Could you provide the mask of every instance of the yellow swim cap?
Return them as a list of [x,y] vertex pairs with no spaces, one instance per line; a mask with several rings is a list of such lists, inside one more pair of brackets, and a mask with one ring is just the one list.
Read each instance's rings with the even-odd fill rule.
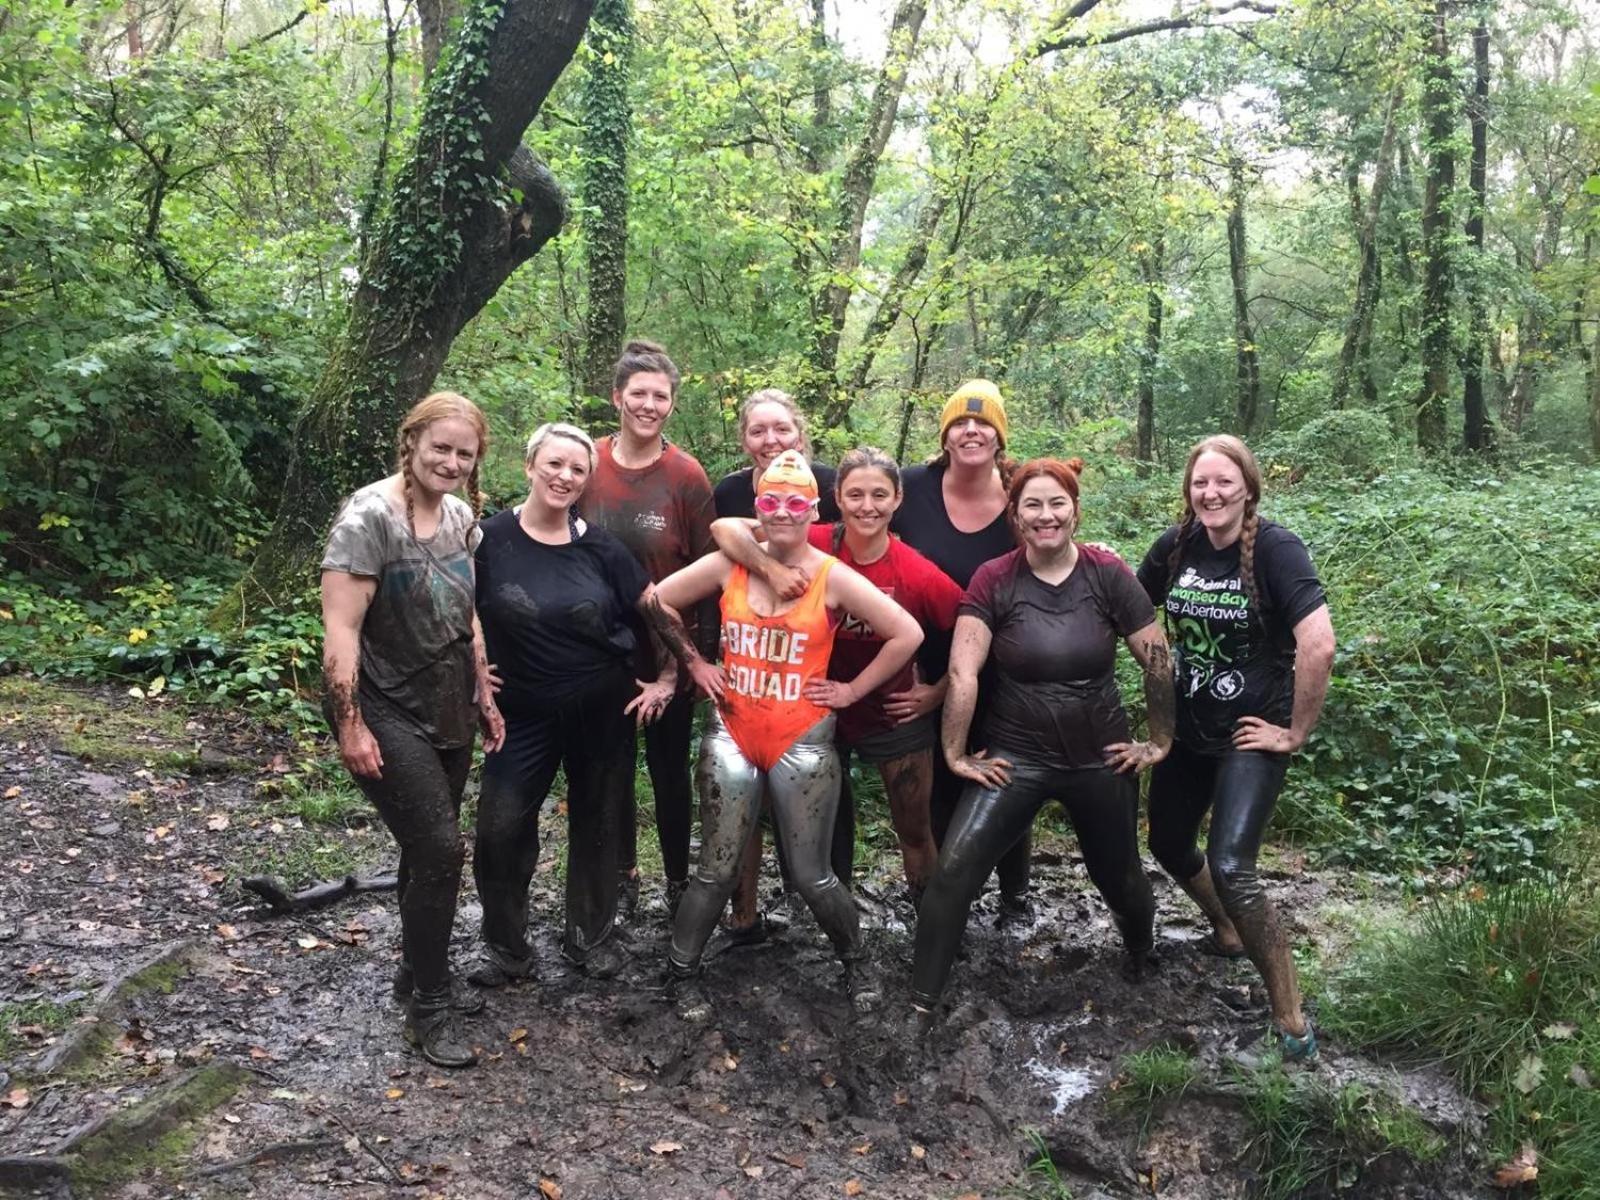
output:
[[794,448],[780,453],[761,475],[757,482],[755,490],[759,494],[773,487],[779,487],[817,500],[819,494],[816,479],[803,456]]

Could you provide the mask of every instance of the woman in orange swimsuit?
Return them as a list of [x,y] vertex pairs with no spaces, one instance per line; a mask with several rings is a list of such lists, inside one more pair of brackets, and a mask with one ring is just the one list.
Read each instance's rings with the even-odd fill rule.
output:
[[[669,961],[672,978],[691,1016],[701,1005],[685,982],[698,976],[702,952],[734,887],[740,859],[766,795],[770,801],[795,883],[844,963],[846,987],[857,1010],[870,1011],[880,996],[863,958],[855,905],[829,864],[829,850],[842,772],[834,745],[834,714],[889,680],[908,662],[923,638],[918,622],[867,580],[808,542],[807,533],[816,516],[819,488],[800,453],[786,450],[763,472],[756,487],[756,510],[772,556],[806,574],[810,585],[798,599],[784,601],[762,580],[717,551],[658,583],[654,598],[677,611],[721,589],[723,666],[710,665],[664,620],[655,621],[659,634],[716,704],[701,745],[697,776],[702,827],[700,860],[677,912]],[[869,624],[885,639],[876,657],[850,682],[830,681],[827,669],[837,623],[844,614]]]

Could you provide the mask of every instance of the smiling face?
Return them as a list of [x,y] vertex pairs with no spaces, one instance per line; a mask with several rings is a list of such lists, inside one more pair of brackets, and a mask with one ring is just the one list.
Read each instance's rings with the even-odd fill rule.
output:
[[802,441],[801,431],[789,409],[775,401],[765,401],[751,406],[747,413],[743,435],[743,447],[759,476],[783,450],[800,448]]
[[565,510],[578,501],[588,480],[591,468],[589,449],[581,443],[564,436],[556,435],[547,438],[536,450],[533,460],[524,467],[530,486],[529,503],[553,509]]
[[837,497],[841,513],[848,530],[859,537],[872,538],[887,530],[891,518],[900,505],[901,495],[886,472],[876,467],[864,466],[852,470],[840,479],[837,486]]
[[945,434],[944,449],[948,452],[952,465],[973,466],[991,465],[995,462],[999,441],[997,430],[987,422],[975,417],[965,417],[950,424]]
[[613,392],[613,403],[619,413],[622,429],[630,440],[642,442],[661,437],[664,426],[674,407],[673,381],[663,372],[639,371],[631,375],[623,386]]
[[[770,547],[775,550],[793,549],[806,543],[808,528],[816,518],[817,506],[815,499],[796,489],[779,484],[764,485],[756,499],[756,513]],[[803,511],[799,501],[805,501]],[[775,511],[765,511],[770,505]]]
[[1250,490],[1240,466],[1229,456],[1217,451],[1206,451],[1195,459],[1189,472],[1187,498],[1198,523],[1206,529],[1214,544],[1226,545],[1238,536],[1242,530],[1247,502],[1251,499]]
[[440,496],[454,492],[469,479],[481,449],[478,432],[472,423],[461,417],[445,417],[430,423],[417,434],[409,465],[414,485]]
[[1042,475],[1028,481],[1018,496],[1014,516],[1020,536],[1029,549],[1037,552],[1054,553],[1070,544],[1077,522],[1077,507],[1070,494],[1059,481],[1047,475]]

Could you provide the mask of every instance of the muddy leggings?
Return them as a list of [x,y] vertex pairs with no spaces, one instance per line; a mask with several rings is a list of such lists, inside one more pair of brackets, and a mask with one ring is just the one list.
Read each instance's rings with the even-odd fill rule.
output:
[[1023,761],[1008,753],[1003,756],[1013,761],[1010,783],[997,789],[968,784],[942,848],[937,869],[919,907],[912,984],[912,999],[931,1008],[943,993],[963,934],[970,907],[995,864],[1031,825],[1036,814],[1050,799],[1059,799],[1071,820],[1089,876],[1112,912],[1128,952],[1148,951],[1153,946],[1154,898],[1137,850],[1137,787],[1132,777],[1101,768],[1062,770]]
[[[1275,753],[1232,750],[1213,756],[1198,753],[1176,743],[1167,758],[1153,769],[1149,794],[1149,846],[1160,865],[1180,883],[1187,883],[1209,865],[1212,882],[1230,920],[1247,939],[1267,921],[1269,905],[1256,868],[1261,841],[1285,778],[1289,756]],[[1202,854],[1196,844],[1198,829],[1208,810],[1212,813],[1206,852]]]
[[450,990],[449,949],[464,858],[458,815],[471,762],[471,745],[440,750],[412,726],[369,704],[362,715],[382,754],[381,779],[355,777],[356,784],[378,812],[400,847],[397,896],[401,920],[403,953],[413,972],[413,998],[420,1008],[448,1004]]
[[[654,799],[655,820],[666,879],[680,882],[688,876],[692,813],[692,788],[689,764],[696,696],[688,691],[676,694],[658,719],[644,728],[645,756]],[[624,874],[631,874],[636,866],[635,774],[630,772],[627,785],[627,808],[621,819],[619,869]]]
[[670,955],[672,968],[683,973],[697,969],[705,946],[732,891],[742,855],[760,813],[763,795],[769,798],[792,879],[841,958],[849,961],[860,952],[859,922],[853,900],[830,867],[829,858],[841,772],[839,758],[833,742],[835,719],[829,714],[796,739],[768,772],[751,764],[726,729],[719,714],[713,711],[702,740],[697,774],[702,828],[700,858],[677,913]]
[[563,954],[578,963],[611,933],[617,909],[619,828],[634,766],[635,728],[633,718],[622,711],[636,689],[628,672],[616,672],[552,711],[535,715],[507,715],[505,746],[485,759],[474,858],[474,873],[483,909],[483,939],[493,951],[508,958],[525,959],[532,954],[526,940],[528,890],[539,855],[539,814],[560,765],[565,767],[567,781],[568,839]]

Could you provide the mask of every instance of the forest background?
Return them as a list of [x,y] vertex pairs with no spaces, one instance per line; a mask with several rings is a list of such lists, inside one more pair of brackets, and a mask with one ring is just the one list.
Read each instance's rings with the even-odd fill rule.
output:
[[[998,379],[1009,401],[1012,453],[1083,456],[1086,530],[1135,561],[1177,510],[1177,476],[1192,440],[1222,428],[1249,438],[1269,475],[1264,511],[1307,539],[1328,587],[1341,648],[1325,719],[1292,779],[1274,831],[1321,861],[1350,864],[1419,892],[1521,878],[1585,861],[1600,803],[1600,469],[1600,12],[1590,0],[1477,3],[1357,0],[1157,6],[1080,1],[1052,10],[1010,0],[830,4],[795,0],[348,0],[33,0],[0,13],[0,670],[117,681],[134,694],[242,706],[313,736],[320,653],[312,557],[339,495],[389,470],[397,416],[433,385],[464,391],[488,411],[496,437],[484,484],[496,504],[521,494],[520,444],[535,424],[560,417],[608,427],[608,368],[625,336],[657,338],[686,370],[672,434],[716,476],[741,464],[735,410],[751,389],[780,385],[803,399],[820,459],[869,442],[914,462],[932,452],[942,397],[974,374]],[[1576,911],[1577,938],[1600,929],[1591,886]]]

